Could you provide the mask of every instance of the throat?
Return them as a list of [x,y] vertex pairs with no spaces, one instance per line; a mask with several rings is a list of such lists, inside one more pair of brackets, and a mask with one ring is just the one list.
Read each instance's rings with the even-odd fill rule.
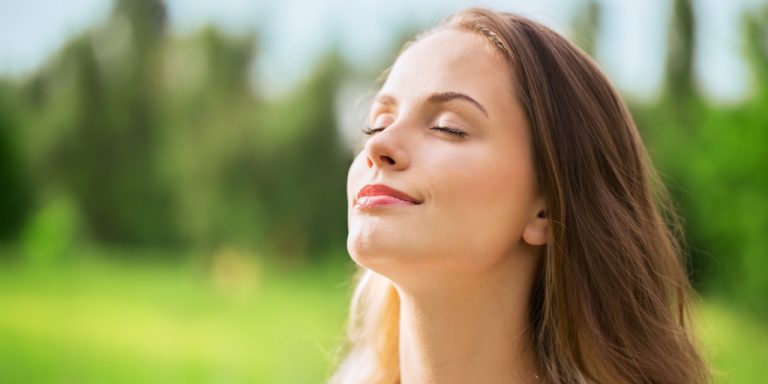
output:
[[425,299],[400,291],[400,328],[399,341],[401,384],[504,383],[533,383],[537,381],[528,321],[528,299],[527,290],[503,299],[483,291],[473,295],[465,290],[462,295],[447,295],[443,297]]

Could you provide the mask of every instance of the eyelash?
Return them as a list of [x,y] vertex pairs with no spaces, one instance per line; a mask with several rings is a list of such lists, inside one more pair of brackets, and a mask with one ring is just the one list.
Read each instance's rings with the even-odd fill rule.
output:
[[[448,134],[462,138],[467,136],[467,133],[461,130],[454,128],[442,126],[434,126],[429,129],[431,129],[448,133]],[[385,127],[373,128],[367,126],[362,129],[363,133],[367,135],[372,135],[381,131],[385,129]]]

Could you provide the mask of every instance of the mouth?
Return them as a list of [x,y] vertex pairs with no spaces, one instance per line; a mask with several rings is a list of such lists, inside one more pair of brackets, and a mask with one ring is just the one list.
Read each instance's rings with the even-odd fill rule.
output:
[[373,208],[385,206],[405,206],[422,204],[422,202],[406,193],[383,184],[376,184],[372,185],[367,185],[362,188],[357,195],[356,199],[355,206],[361,208]]

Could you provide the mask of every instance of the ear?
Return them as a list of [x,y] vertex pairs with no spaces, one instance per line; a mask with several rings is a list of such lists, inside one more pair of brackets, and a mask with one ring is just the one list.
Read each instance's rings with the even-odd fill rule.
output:
[[549,220],[547,216],[546,208],[543,197],[539,197],[534,205],[532,212],[522,234],[523,239],[528,245],[537,246],[545,245],[547,241],[549,232]]

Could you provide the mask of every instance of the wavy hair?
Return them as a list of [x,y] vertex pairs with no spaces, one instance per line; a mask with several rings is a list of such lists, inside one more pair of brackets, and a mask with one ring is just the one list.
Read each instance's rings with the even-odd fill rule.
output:
[[[537,181],[546,201],[550,232],[530,298],[531,341],[543,383],[703,383],[709,380],[708,368],[698,352],[689,322],[688,308],[691,291],[681,249],[682,228],[664,187],[654,171],[629,111],[605,75],[588,55],[551,29],[518,15],[471,7],[457,13],[413,40],[442,29],[468,30],[484,36],[503,57],[515,83],[510,85],[529,122]],[[331,384],[394,384],[400,382],[398,339],[399,331],[399,297],[393,285],[384,277],[360,267],[351,304],[347,340]]]

